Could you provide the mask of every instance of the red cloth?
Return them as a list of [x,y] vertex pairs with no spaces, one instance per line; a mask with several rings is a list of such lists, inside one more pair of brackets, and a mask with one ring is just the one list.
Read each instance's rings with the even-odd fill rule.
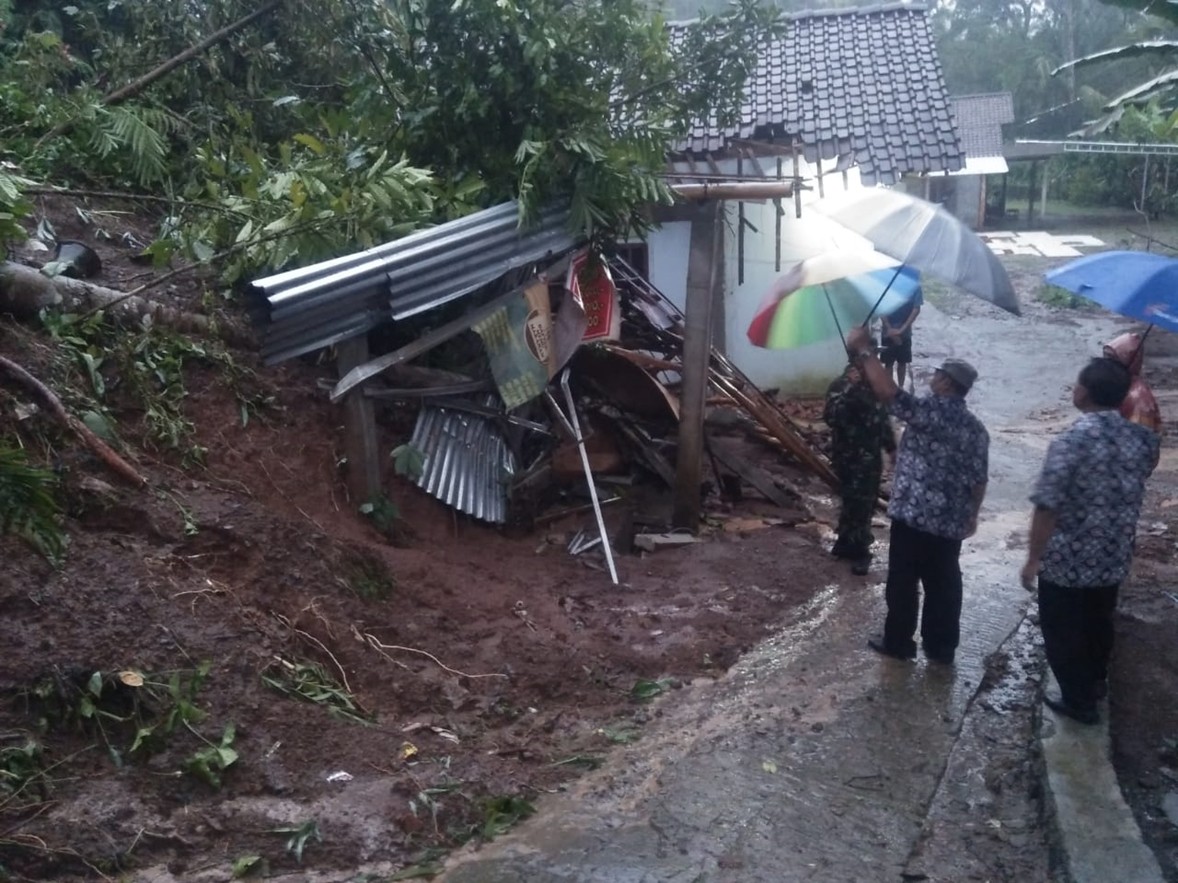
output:
[[1118,360],[1128,368],[1133,378],[1129,391],[1120,408],[1120,413],[1127,419],[1145,426],[1160,434],[1162,430],[1162,421],[1159,407],[1150,387],[1141,377],[1144,355],[1142,334],[1130,332],[1121,335],[1104,345],[1104,356]]

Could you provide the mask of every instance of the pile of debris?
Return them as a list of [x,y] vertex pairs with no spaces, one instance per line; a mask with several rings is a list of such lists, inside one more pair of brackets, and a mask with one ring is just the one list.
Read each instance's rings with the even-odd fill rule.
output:
[[[579,493],[596,494],[598,506],[641,495],[648,499],[675,486],[679,410],[677,394],[682,362],[682,314],[621,258],[610,258],[605,266],[615,284],[620,317],[617,339],[580,345],[540,394],[509,409],[487,360],[481,377],[410,368],[398,359],[391,375],[400,383],[415,382],[417,387],[396,387],[368,380],[363,394],[383,402],[418,403],[418,418],[408,445],[411,476],[419,487],[459,511],[488,522],[543,526],[565,515],[593,510],[594,500],[575,501]],[[712,479],[701,493],[713,490],[723,498],[738,498],[747,485],[784,510],[796,509],[797,495],[747,459],[722,437],[737,431],[775,448],[787,460],[834,486],[829,464],[806,437],[806,431],[770,396],[761,391],[721,353],[712,348],[709,374],[711,419],[704,433]],[[479,325],[480,310],[465,316],[471,326]],[[573,540],[569,549],[575,553],[592,547]],[[568,293],[550,285],[554,301]],[[348,390],[337,386],[336,399]]]
[[[272,362],[350,337],[362,342],[363,358],[341,361],[341,378],[331,392],[332,400],[417,406],[417,421],[408,442],[398,449],[397,464],[420,488],[460,512],[488,522],[539,528],[569,514],[594,512],[598,526],[569,541],[574,554],[601,546],[612,575],[614,567],[601,507],[629,499],[614,539],[621,547],[652,545],[651,534],[671,544],[669,499],[677,481],[676,453],[681,430],[678,394],[683,373],[684,315],[620,256],[596,258],[575,242],[553,241],[563,235],[555,217],[538,233],[522,234],[510,225],[510,212],[494,209],[461,221],[457,233],[436,228],[366,253],[254,283],[255,304]],[[743,436],[771,446],[783,461],[835,488],[837,481],[810,431],[713,347],[708,364],[709,399],[702,441],[711,475],[697,491],[731,501],[749,486],[779,509],[797,513],[799,493],[745,456],[732,436]],[[368,359],[368,348],[384,323],[403,335],[387,353]],[[458,313],[445,305],[463,296]],[[428,354],[432,366],[413,364]]]

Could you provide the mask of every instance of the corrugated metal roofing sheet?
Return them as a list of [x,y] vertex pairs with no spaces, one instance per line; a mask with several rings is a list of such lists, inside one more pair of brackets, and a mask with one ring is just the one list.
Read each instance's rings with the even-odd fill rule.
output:
[[511,201],[371,249],[257,280],[250,285],[251,312],[263,332],[262,355],[270,365],[360,334],[390,319],[401,319],[470,293],[514,269],[569,251],[579,242],[567,228],[567,209],[551,209],[543,214],[534,228],[520,230],[517,204]]
[[516,469],[514,456],[494,423],[484,416],[424,404],[420,411],[410,443],[424,455],[421,474],[416,481],[417,486],[448,505],[474,517],[494,523],[503,523],[507,516],[507,486]]
[[[864,185],[893,184],[905,173],[953,171],[962,167],[966,156],[960,144],[925,8],[901,3],[853,9],[801,13],[789,16],[785,35],[762,48],[756,70],[748,84],[738,124],[723,129],[713,120],[696,124],[679,150],[696,155],[726,150],[731,140],[798,141],[807,162],[833,161],[835,171],[857,164]],[[685,25],[672,25],[672,40]]]

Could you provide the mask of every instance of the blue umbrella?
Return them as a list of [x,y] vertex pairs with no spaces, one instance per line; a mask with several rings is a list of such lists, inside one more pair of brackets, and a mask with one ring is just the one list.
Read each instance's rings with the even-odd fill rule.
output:
[[1108,251],[1081,257],[1045,274],[1045,279],[1048,283],[1065,289],[1094,302],[1115,313],[1143,321],[1178,333],[1178,260],[1153,253],[1133,251]]

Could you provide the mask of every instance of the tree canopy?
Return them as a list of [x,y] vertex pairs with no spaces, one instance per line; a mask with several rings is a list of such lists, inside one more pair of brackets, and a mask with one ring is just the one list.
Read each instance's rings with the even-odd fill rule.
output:
[[0,0],[0,236],[11,235],[29,183],[160,194],[169,200],[168,221],[152,249],[162,261],[179,248],[198,260],[220,259],[231,279],[386,241],[425,223],[518,197],[527,216],[543,203],[568,202],[573,224],[590,236],[625,236],[648,227],[649,206],[673,199],[663,177],[667,153],[697,118],[735,113],[760,40],[776,27],[776,11],[742,0],[696,23],[683,43],[671,46],[663,17],[638,0],[217,0],[196,4],[181,0],[81,0],[67,7],[36,0]]

